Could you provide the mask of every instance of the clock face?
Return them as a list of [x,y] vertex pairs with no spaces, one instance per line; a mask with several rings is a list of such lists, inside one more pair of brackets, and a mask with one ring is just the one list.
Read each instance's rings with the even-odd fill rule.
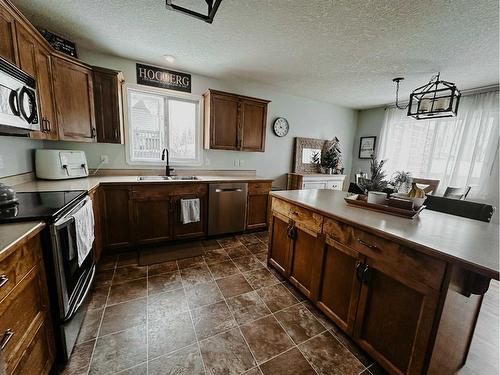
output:
[[288,122],[285,118],[281,117],[279,117],[274,121],[273,126],[273,130],[275,134],[279,137],[281,137],[286,136],[289,130],[289,126]]

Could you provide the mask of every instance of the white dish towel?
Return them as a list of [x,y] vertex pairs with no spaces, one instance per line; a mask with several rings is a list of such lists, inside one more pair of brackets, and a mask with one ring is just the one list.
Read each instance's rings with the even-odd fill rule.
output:
[[94,218],[92,206],[92,200],[86,196],[84,205],[72,215],[75,221],[75,228],[78,257],[78,261],[79,267],[83,263],[90,251],[91,251],[94,239]]
[[194,223],[200,221],[200,201],[197,197],[193,199],[181,199],[181,220],[182,224]]

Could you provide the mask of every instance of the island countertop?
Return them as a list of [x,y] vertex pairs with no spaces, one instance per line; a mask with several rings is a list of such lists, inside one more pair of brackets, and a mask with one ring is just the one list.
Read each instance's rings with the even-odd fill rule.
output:
[[290,190],[271,192],[272,196],[315,211],[321,214],[395,241],[444,260],[461,264],[465,268],[494,279],[499,280],[499,224],[488,223],[424,209],[417,218],[411,219],[402,218],[347,205],[344,198],[349,193],[332,190]]

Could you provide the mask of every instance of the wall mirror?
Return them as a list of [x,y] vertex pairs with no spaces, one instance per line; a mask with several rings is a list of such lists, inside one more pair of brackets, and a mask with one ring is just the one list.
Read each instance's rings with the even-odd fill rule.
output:
[[323,148],[325,144],[326,140],[318,139],[295,137],[295,145],[294,166],[293,173],[319,173],[319,165],[313,163],[313,158],[315,154],[321,154]]

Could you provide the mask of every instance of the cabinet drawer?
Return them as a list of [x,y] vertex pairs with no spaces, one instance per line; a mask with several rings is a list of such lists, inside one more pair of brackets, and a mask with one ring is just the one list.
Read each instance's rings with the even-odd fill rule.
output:
[[317,233],[321,232],[323,221],[323,217],[320,215],[311,211],[275,198],[274,197],[272,205],[273,210],[280,213],[285,216],[295,221],[296,223],[301,224],[305,227]]
[[7,258],[0,262],[0,301],[6,296],[35,265],[40,260],[42,252],[40,239],[39,235],[32,238],[19,245]]
[[4,345],[3,354],[7,364],[7,368],[11,368],[21,354],[19,351],[19,346],[25,339],[30,330],[30,326],[46,314],[45,313],[48,307],[46,292],[45,278],[41,266],[38,265],[24,278],[0,304],[0,340],[8,340]]
[[271,189],[271,183],[264,182],[260,182],[258,183],[248,183],[248,193],[249,195],[268,194]]
[[207,192],[207,185],[198,183],[187,183],[177,184],[166,182],[168,183],[157,185],[148,185],[134,186],[132,189],[132,195],[134,199],[148,199],[155,200],[153,199],[163,198],[172,195],[197,195],[202,194]]

